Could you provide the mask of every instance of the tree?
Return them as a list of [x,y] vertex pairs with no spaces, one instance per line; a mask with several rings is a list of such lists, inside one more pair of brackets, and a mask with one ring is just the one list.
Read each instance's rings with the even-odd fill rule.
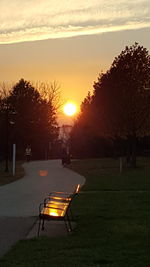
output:
[[[73,153],[75,157],[96,157],[109,156],[111,155],[112,147],[112,142],[106,138],[106,136],[100,132],[100,131],[99,127],[97,132],[96,126],[98,121],[95,120],[95,114],[93,114],[94,110],[93,109],[93,98],[94,96],[90,94],[90,92],[89,91],[87,95],[81,104],[81,111],[77,119],[74,124],[71,135],[71,143],[72,153]],[[93,126],[94,123],[94,128]]]
[[58,131],[57,118],[56,114],[57,114],[62,104],[61,101],[61,95],[60,88],[59,84],[55,81],[53,82],[36,82],[34,86],[38,91],[39,92],[42,99],[46,104],[43,105],[46,107],[47,104],[47,115],[48,115],[47,120],[50,127],[49,131],[51,134],[51,136],[49,140],[48,139],[47,148],[49,147],[48,151],[46,152],[47,156],[50,152],[52,157],[52,149],[53,151],[53,155],[56,156],[57,156],[58,152],[57,153],[58,139]]
[[62,104],[61,102],[61,98],[60,85],[59,86],[58,82],[54,81],[55,82],[36,82],[34,86],[36,86],[35,87],[41,95],[42,99],[46,99],[52,105],[55,112],[60,108]]
[[33,153],[39,157],[44,157],[45,151],[49,144],[53,140],[57,138],[58,130],[55,111],[52,104],[50,100],[43,99],[37,89],[35,89],[33,85],[29,82],[21,79],[18,83],[14,85],[12,89],[8,98],[9,106],[15,111],[13,137],[12,137],[19,147],[22,154],[26,145],[29,144],[32,146]]
[[0,130],[1,128],[0,135],[0,159],[3,160],[5,156],[5,169],[6,173],[8,170],[8,166],[9,150],[9,141],[8,143],[9,135],[9,127],[11,122],[9,120],[9,112],[12,112],[12,110],[10,110],[10,107],[8,101],[9,92],[9,88],[8,84],[4,83],[0,83]]
[[89,107],[92,99],[90,92],[88,92],[88,94],[81,104],[81,110],[79,115],[78,116],[78,117],[74,123],[73,130],[72,128],[71,135],[71,149],[73,154],[77,157],[84,157],[85,155],[88,156],[89,154],[89,147],[88,143],[89,137],[88,120]]
[[94,114],[93,118],[91,122],[95,119],[95,122],[91,124],[94,130],[103,135],[114,139],[119,138],[126,140],[128,151],[128,162],[130,162],[133,167],[136,166],[136,143],[137,139],[150,134],[150,91],[145,89],[150,87],[150,57],[146,48],[135,43],[134,45],[125,48],[118,57],[116,57],[109,70],[105,73],[101,73],[98,78],[98,81],[94,83],[94,94],[91,109],[92,114]]

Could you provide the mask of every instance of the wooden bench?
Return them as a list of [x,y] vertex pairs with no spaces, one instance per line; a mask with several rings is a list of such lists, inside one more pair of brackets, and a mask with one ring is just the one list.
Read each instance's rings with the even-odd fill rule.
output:
[[[70,217],[73,218],[73,215],[71,211],[71,205],[72,201],[77,194],[78,194],[80,189],[80,185],[78,184],[75,189],[73,193],[63,192],[51,192],[48,197],[46,197],[39,207],[39,218],[38,235],[39,237],[41,229],[42,230],[44,230],[44,224],[45,220],[64,220],[66,227],[66,228],[68,232],[72,231],[71,221]],[[41,224],[42,221],[42,226]]]

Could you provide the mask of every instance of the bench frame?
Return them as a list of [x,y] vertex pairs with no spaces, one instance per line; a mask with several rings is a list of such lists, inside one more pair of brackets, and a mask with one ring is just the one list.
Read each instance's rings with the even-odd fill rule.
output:
[[[44,230],[45,225],[44,227],[45,219],[46,221],[55,220],[60,221],[64,220],[67,232],[71,232],[72,230],[71,220],[73,220],[73,214],[71,210],[71,204],[74,198],[74,197],[78,195],[80,189],[80,185],[78,184],[75,189],[73,193],[65,192],[57,192],[55,191],[50,193],[48,197],[45,198],[43,202],[39,205],[39,218],[38,235],[39,237],[41,229],[42,230]],[[41,224],[42,221],[42,226]],[[56,216],[55,214],[56,212]]]

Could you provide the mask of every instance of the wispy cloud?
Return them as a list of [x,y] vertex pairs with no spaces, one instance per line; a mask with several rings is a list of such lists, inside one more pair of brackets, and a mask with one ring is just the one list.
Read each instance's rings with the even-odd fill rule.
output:
[[146,27],[150,27],[150,9],[149,0],[95,0],[45,0],[0,0],[0,43],[12,43],[26,41],[40,40],[54,38],[61,38],[89,34],[104,33],[102,32],[117,31],[131,29],[137,29]]

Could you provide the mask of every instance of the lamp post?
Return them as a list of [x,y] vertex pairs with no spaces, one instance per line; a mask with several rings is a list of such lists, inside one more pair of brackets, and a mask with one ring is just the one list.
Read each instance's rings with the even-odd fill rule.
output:
[[5,136],[5,172],[8,172],[8,133],[9,129],[8,131],[9,123],[9,114],[8,105],[6,105],[6,114],[5,112],[6,117],[5,124],[6,122],[5,129],[6,129]]
[[8,168],[9,151],[9,125],[12,124],[12,125],[16,123],[12,121],[9,121],[9,114],[15,115],[17,113],[15,112],[9,108],[8,102],[7,104],[6,102],[5,109],[5,172],[8,172],[9,169]]

